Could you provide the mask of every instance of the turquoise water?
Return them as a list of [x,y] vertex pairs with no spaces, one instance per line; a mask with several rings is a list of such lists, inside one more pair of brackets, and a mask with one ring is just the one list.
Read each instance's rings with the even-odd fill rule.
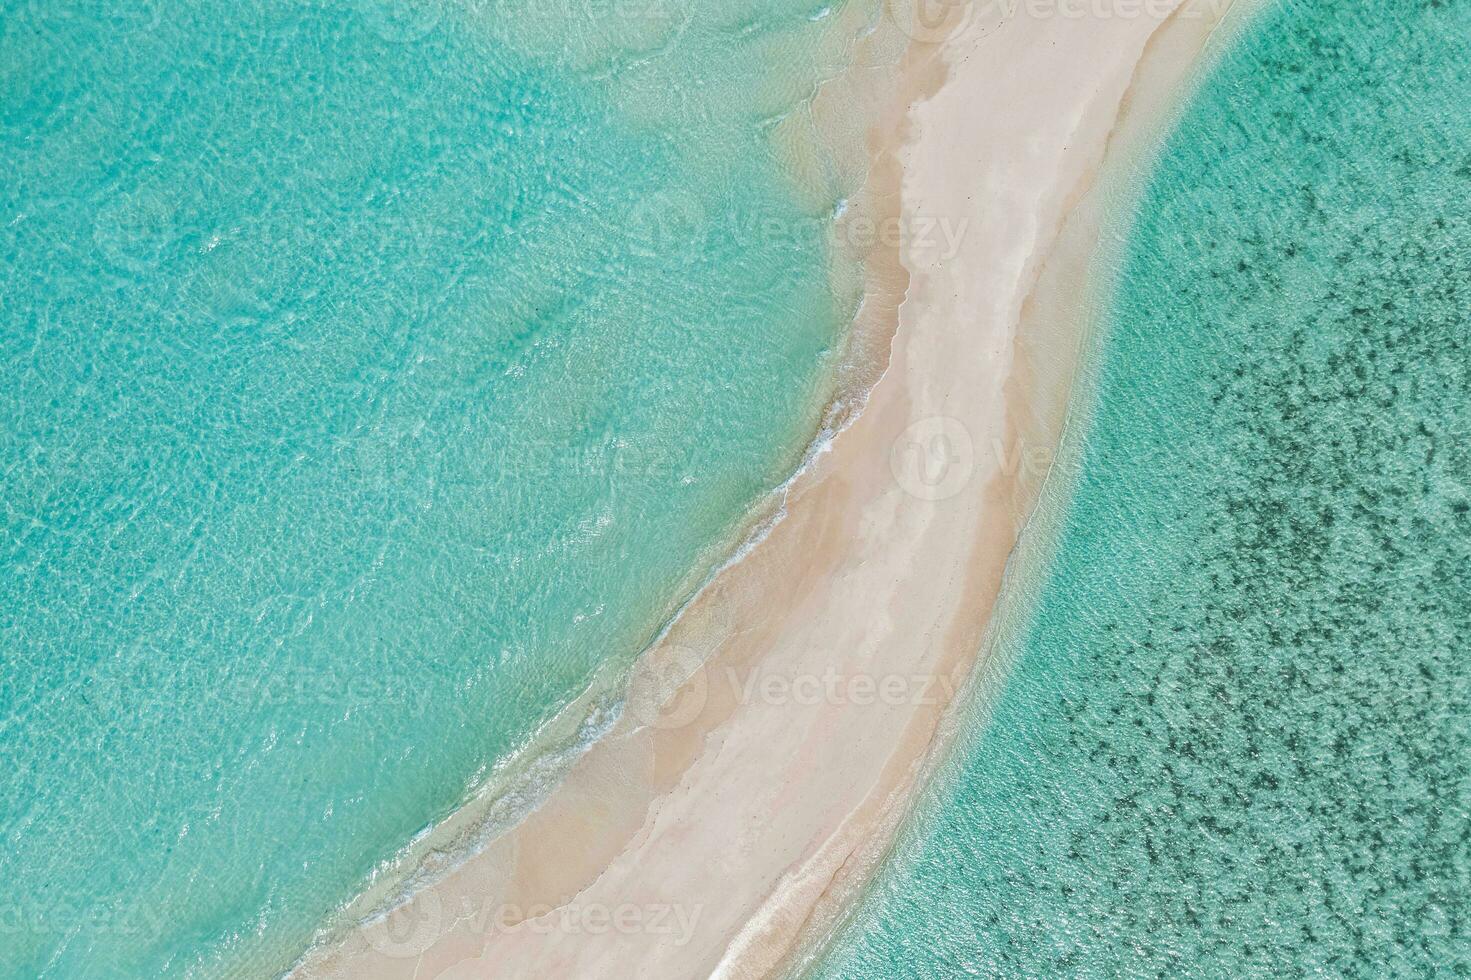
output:
[[1299,0],[1270,7],[1213,71],[1169,142],[1145,189],[1112,308],[1074,494],[1026,624],[1001,642],[1013,664],[982,725],[976,721],[866,898],[810,974],[823,977],[1467,976],[1471,966],[1471,308],[1471,3]]
[[[792,0],[611,4],[293,0],[10,0],[0,5],[0,784],[0,976],[15,977],[273,975],[288,966],[322,923],[418,834],[460,805],[500,761],[609,665],[627,663],[738,531],[750,505],[791,471],[818,423],[854,300],[836,279],[823,228],[848,188],[838,170],[811,165],[797,184],[783,117],[843,62],[852,38],[818,7]],[[760,218],[783,234],[736,234]]]

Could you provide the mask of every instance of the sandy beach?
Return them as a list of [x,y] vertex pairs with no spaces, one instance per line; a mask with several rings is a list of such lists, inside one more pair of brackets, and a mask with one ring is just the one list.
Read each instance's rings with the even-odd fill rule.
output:
[[943,747],[946,712],[972,675],[1007,564],[1050,470],[1075,369],[1109,250],[1105,218],[1128,201],[1128,180],[1180,97],[1227,4],[1100,0],[960,5],[932,24],[894,0],[894,16],[911,39],[898,88],[874,114],[867,214],[900,232],[867,258],[871,290],[861,328],[893,340],[888,365],[862,413],[791,487],[786,516],[762,542],[703,591],[638,670],[625,719],[583,757],[537,811],[454,873],[298,969],[302,977],[758,977],[780,975],[825,930],[883,855],[926,766]]

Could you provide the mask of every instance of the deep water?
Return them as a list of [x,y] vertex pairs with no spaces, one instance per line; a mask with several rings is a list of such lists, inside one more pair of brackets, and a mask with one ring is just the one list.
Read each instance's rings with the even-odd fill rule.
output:
[[872,890],[811,974],[824,977],[1427,977],[1471,974],[1471,115],[1471,4],[1296,0],[1271,5],[1213,70],[1169,140],[1143,192],[1111,311],[1083,442],[1078,480],[1028,624],[1000,642],[1012,669],[944,769]]

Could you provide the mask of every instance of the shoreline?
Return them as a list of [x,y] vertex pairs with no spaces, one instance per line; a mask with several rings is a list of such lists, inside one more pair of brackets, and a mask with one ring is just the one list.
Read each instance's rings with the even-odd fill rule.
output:
[[[600,667],[592,682],[497,762],[486,779],[447,814],[424,827],[396,853],[379,864],[362,889],[318,925],[310,945],[298,951],[283,977],[311,977],[353,934],[374,929],[425,890],[434,888],[532,815],[584,754],[617,729],[620,712],[640,718],[659,709],[631,702],[662,698],[685,678],[667,676],[690,665],[679,656],[672,665],[658,661],[657,652],[684,614],[720,576],[745,559],[785,517],[791,490],[859,414],[885,368],[907,276],[899,260],[897,247],[849,229],[853,219],[871,218],[874,226],[897,219],[898,207],[880,208],[871,200],[876,193],[885,201],[897,193],[898,169],[891,156],[898,143],[875,142],[874,133],[885,128],[861,122],[879,114],[867,103],[890,89],[889,79],[898,71],[894,39],[900,37],[882,11],[885,0],[876,0],[873,14],[850,36],[852,58],[840,72],[819,80],[812,96],[798,104],[807,110],[782,114],[773,143],[794,177],[793,191],[809,205],[823,205],[834,186],[853,186],[827,223],[833,253],[831,274],[835,298],[856,270],[863,290],[828,378],[827,391],[792,470],[760,495],[722,537],[710,543],[705,560],[691,568],[666,616],[653,624],[650,639],[631,661],[609,660]],[[841,133],[857,119],[862,139]]]
[[[1003,572],[1003,579],[972,673],[934,735],[912,790],[875,834],[856,870],[847,870],[822,897],[807,928],[769,976],[798,977],[819,963],[857,918],[888,865],[922,834],[928,806],[940,805],[950,794],[951,768],[985,728],[1016,651],[1010,639],[1028,627],[1041,584],[1048,572],[1078,476],[1107,328],[1105,316],[1119,276],[1136,211],[1155,157],[1204,76],[1269,0],[1183,0],[1147,40],[1098,161],[1064,217],[1026,301],[1015,339],[1018,356],[1006,383],[1016,440],[1055,439],[1056,449],[1027,512],[1017,511],[1023,527]],[[1035,376],[1057,350],[1070,344],[1071,369],[1065,381],[1039,382]],[[1056,401],[1038,406],[1037,391],[1051,392]]]
[[[939,218],[968,222],[959,262],[927,254],[914,237],[896,244],[888,271],[880,254],[866,274],[883,289],[908,279],[887,365],[856,415],[786,487],[785,518],[712,575],[633,672],[625,719],[586,749],[555,788],[520,823],[379,922],[351,931],[340,946],[311,955],[294,976],[595,975],[625,965],[670,975],[764,976],[792,966],[797,952],[834,923],[884,854],[943,735],[947,711],[973,675],[1015,542],[1050,468],[1072,379],[1070,368],[1045,378],[1057,338],[1028,353],[1028,321],[1077,326],[1064,302],[1035,301],[1047,276],[1058,298],[1067,296],[1069,260],[1093,270],[1092,255],[1073,255],[1063,231],[1098,187],[1097,173],[1157,24],[1144,18],[1099,22],[1012,20],[976,37],[911,43],[898,106],[902,127],[887,119],[870,162],[875,215],[890,203],[901,227]],[[882,325],[889,311],[866,302],[859,316]],[[936,56],[943,50],[949,78],[935,77]],[[1074,355],[1084,338],[1061,330]],[[892,195],[880,186],[891,161]]]

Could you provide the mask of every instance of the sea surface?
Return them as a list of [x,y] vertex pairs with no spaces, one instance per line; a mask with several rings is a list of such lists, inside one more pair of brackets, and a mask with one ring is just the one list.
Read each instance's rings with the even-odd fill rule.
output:
[[814,977],[1427,977],[1471,974],[1471,113],[1471,4],[1449,0],[1280,0],[1268,6],[1211,71],[1143,186],[1093,375],[1096,399],[1074,407],[1073,494],[1034,534],[1056,534],[1043,570],[1014,569],[1011,618],[991,653],[1009,669],[970,709],[969,727],[866,896],[807,973]]
[[[0,0],[0,841],[0,977],[276,976],[366,887],[392,892],[409,844],[515,769],[507,760],[573,751],[618,712],[616,676],[744,533],[759,501],[791,473],[822,423],[857,298],[827,234],[854,175],[817,151],[808,103],[819,80],[843,70],[859,32],[852,8],[793,0]],[[585,710],[551,730],[549,720],[590,687]]]

